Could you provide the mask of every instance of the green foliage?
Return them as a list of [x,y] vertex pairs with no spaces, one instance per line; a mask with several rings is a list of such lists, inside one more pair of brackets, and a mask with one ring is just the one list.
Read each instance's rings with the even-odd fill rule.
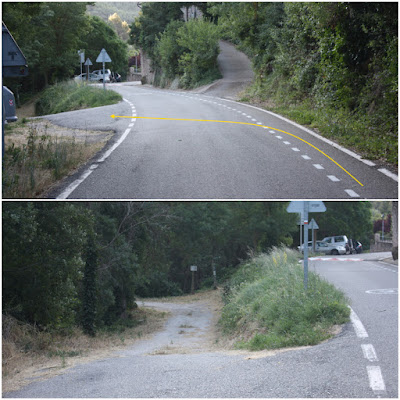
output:
[[346,234],[349,238],[353,238],[360,241],[366,249],[369,248],[369,242],[371,238],[372,228],[371,212],[372,207],[370,202],[362,201],[356,202],[325,202],[327,209],[326,213],[319,213],[314,216],[318,222],[320,227],[318,234],[321,239],[327,236]]
[[256,73],[256,82],[246,97],[267,102],[268,107],[301,123],[308,123],[317,128],[325,135],[349,147],[354,147],[371,159],[382,159],[397,164],[398,142],[398,3],[375,2],[371,3],[331,2],[239,3],[215,3],[208,9],[217,18],[225,37],[235,42],[252,57]]
[[171,21],[182,20],[183,14],[181,10],[182,4],[180,3],[169,2],[165,3],[152,2],[148,3],[144,3],[140,15],[130,27],[131,29],[131,42],[146,52],[157,66],[157,59],[154,52],[156,44],[157,38],[166,28]]
[[[217,58],[219,50],[218,42],[220,35],[218,26],[204,19],[194,20],[183,23],[182,7],[192,3],[144,3],[141,14],[131,26],[131,42],[144,50],[152,62],[154,70],[161,70],[161,78],[156,79],[155,84],[161,84],[165,79],[170,80],[177,76],[181,76],[180,84],[184,87],[193,87],[208,83],[221,77],[217,65]],[[206,5],[202,4],[203,11],[207,14]]]
[[116,13],[120,16],[122,20],[131,23],[138,15],[141,9],[138,7],[138,3],[130,2],[96,2],[87,6],[87,11],[89,15],[100,17],[105,22],[107,22],[110,15]]
[[291,346],[312,345],[330,337],[329,329],[334,325],[347,322],[349,315],[349,310],[347,306],[345,296],[332,285],[323,280],[317,275],[309,272],[309,280],[308,291],[305,292],[303,284],[303,272],[297,261],[297,255],[285,249],[275,249],[267,255],[263,254],[242,265],[232,278],[230,282],[230,290],[226,297],[226,304],[223,309],[220,322],[225,332],[229,333],[234,331],[251,336],[250,340],[238,342],[238,348],[248,348],[252,350],[271,349]]
[[90,235],[87,244],[86,261],[84,270],[83,283],[83,296],[82,307],[83,311],[82,322],[83,329],[85,333],[91,336],[95,336],[96,303],[96,275],[98,266],[97,265],[97,251],[93,235]]
[[208,83],[221,77],[218,69],[217,60],[219,52],[219,40],[220,34],[217,26],[205,20],[190,20],[183,25],[177,32],[177,43],[184,49],[184,53],[180,57],[179,62],[180,70],[182,74],[181,83],[183,87],[192,87]]
[[[333,321],[331,317],[341,306],[340,296],[331,291],[328,285],[311,274],[307,296],[302,291],[302,272],[297,263],[297,253],[277,249],[268,256],[259,256],[237,268],[240,262],[249,258],[249,253],[267,252],[273,247],[291,243],[299,235],[295,214],[286,213],[287,202],[71,202],[67,203],[39,202],[4,202],[3,207],[3,311],[19,319],[37,324],[41,329],[67,330],[77,325],[84,326],[87,333],[129,323],[130,310],[135,306],[135,296],[164,296],[188,293],[191,287],[190,265],[197,265],[196,288],[213,286],[212,265],[216,267],[218,284],[228,280],[225,290],[228,304],[224,312],[225,327],[232,329],[240,325],[243,318],[255,314],[254,321],[266,321],[270,324],[271,315],[280,315],[292,318],[288,310],[297,307],[296,301],[311,302],[300,314],[301,318],[313,323],[319,333],[325,330],[325,321]],[[370,204],[366,202],[327,203],[327,212],[317,216],[321,235],[347,234],[361,241],[372,232]],[[279,304],[287,310],[265,310],[264,302],[270,305]],[[276,325],[274,334],[289,328]]]
[[184,48],[178,44],[178,32],[181,27],[185,24],[181,21],[173,21],[169,23],[164,32],[160,34],[160,37],[156,39],[156,44],[155,53],[159,56],[158,62],[167,78],[172,79],[179,74],[179,60],[182,55],[184,51]]
[[85,244],[86,227],[91,224],[90,216],[82,209],[76,207],[70,203],[34,203],[12,202],[3,208],[3,308],[22,320],[37,324],[42,327],[50,327],[60,329],[69,328],[75,322],[76,314],[80,302],[76,284],[82,277],[83,262],[81,254]]
[[123,79],[126,77],[126,72],[128,69],[128,47],[126,43],[118,37],[117,33],[106,23],[97,17],[87,17],[88,28],[84,35],[81,38],[82,44],[80,48],[85,48],[85,58],[90,58],[94,64],[91,68],[91,70],[102,69],[102,63],[94,63],[103,47],[105,48],[110,57],[112,62],[106,64],[106,67],[121,74]]
[[4,3],[2,18],[27,59],[29,70],[29,76],[22,78],[6,78],[5,83],[13,92],[19,94],[23,97],[27,94],[33,94],[52,84],[67,79],[80,72],[80,67],[77,51],[81,49],[86,49],[85,56],[90,58],[94,62],[102,48],[105,48],[113,61],[108,67],[119,72],[124,76],[128,65],[127,46],[108,25],[97,17],[92,17],[86,14],[87,2],[43,2],[28,4],[21,2],[11,3]]
[[44,91],[36,103],[36,115],[42,115],[55,114],[57,113],[76,110],[86,108],[103,106],[117,103],[122,100],[122,96],[119,94],[111,90],[104,91],[102,88],[90,86],[83,83],[77,83],[73,81],[69,81],[53,85]]

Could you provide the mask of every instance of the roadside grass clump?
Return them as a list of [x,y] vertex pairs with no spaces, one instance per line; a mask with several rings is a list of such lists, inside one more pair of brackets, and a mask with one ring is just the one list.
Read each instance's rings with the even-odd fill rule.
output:
[[64,82],[58,83],[44,90],[36,104],[36,115],[45,115],[88,108],[96,107],[115,104],[122,101],[122,96],[119,94],[111,90],[103,90],[103,88],[84,83],[79,83],[72,81],[68,81]]
[[77,136],[58,136],[54,134],[54,125],[39,122],[28,124],[22,121],[7,126],[5,138],[6,142],[3,160],[2,186],[3,198],[38,198],[55,183],[87,160],[103,147],[104,142],[92,142],[93,132],[89,131],[77,131]]
[[228,283],[225,289],[225,303],[220,321],[221,328],[225,334],[235,335],[239,339],[236,343],[237,348],[255,350],[272,349],[297,346],[314,345],[332,336],[332,331],[335,325],[339,325],[348,321],[350,312],[347,306],[347,301],[343,293],[314,273],[309,272],[308,290],[304,291],[303,278],[303,268],[298,262],[298,254],[291,250],[280,248],[275,248],[268,254],[262,254],[253,258],[241,266]]

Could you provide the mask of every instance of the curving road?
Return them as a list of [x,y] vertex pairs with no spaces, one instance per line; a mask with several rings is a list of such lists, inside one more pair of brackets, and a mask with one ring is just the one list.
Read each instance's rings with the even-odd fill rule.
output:
[[[205,88],[193,92],[164,90],[127,83],[115,84],[109,87],[122,94],[124,101],[116,105],[53,115],[45,117],[56,124],[82,129],[111,130],[116,132],[115,138],[104,151],[78,172],[67,179],[48,196],[52,198],[87,199],[310,199],[397,199],[397,176],[317,135],[313,132],[277,115],[233,100],[239,91],[251,81],[252,73],[249,61],[229,44],[222,43],[219,61],[224,78]],[[132,117],[169,118],[174,120],[132,118]]]
[[[3,393],[3,397],[31,398],[151,398],[155,397],[180,398],[372,398],[380,397],[398,398],[398,382],[397,353],[398,345],[397,266],[387,265],[371,258],[356,255],[339,257],[336,261],[324,256],[325,261],[311,260],[311,267],[345,291],[350,299],[354,314],[352,323],[346,324],[338,335],[330,340],[315,346],[282,352],[252,352],[224,351],[217,348],[212,330],[216,320],[213,316],[215,308],[212,302],[202,300],[189,303],[147,303],[143,305],[169,311],[171,315],[163,330],[148,340],[144,340],[125,350],[117,352],[111,357],[70,368],[61,375],[42,382],[33,382],[21,390]],[[360,325],[368,334],[360,336]]]

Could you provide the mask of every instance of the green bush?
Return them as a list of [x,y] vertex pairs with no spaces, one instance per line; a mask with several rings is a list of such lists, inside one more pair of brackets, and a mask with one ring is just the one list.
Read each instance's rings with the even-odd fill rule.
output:
[[219,41],[220,35],[219,28],[215,25],[205,20],[191,20],[183,25],[177,32],[177,43],[184,49],[184,53],[180,56],[179,61],[180,71],[182,75],[181,84],[185,87],[192,87],[211,82],[221,76],[218,69],[217,60],[219,52]]
[[104,91],[102,88],[96,87],[82,83],[77,83],[73,81],[68,81],[53,85],[44,91],[36,103],[36,115],[42,115],[53,114],[87,108],[96,107],[113,104],[115,104],[122,100],[122,96],[114,91],[108,90]]
[[245,264],[235,273],[230,282],[230,289],[225,297],[226,304],[223,309],[220,323],[226,333],[233,333],[250,335],[250,339],[238,343],[238,347],[254,350],[292,346],[312,345],[330,337],[330,328],[334,325],[348,322],[349,312],[344,294],[312,272],[309,273],[308,291],[305,291],[303,284],[303,271],[294,252],[282,249],[275,249],[268,255],[262,254]]

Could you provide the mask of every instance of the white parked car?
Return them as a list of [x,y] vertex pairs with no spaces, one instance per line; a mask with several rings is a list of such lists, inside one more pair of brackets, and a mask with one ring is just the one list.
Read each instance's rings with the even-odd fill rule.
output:
[[[104,80],[106,83],[110,83],[111,81],[111,73],[110,69],[105,69]],[[94,70],[93,73],[99,76],[99,81],[102,82],[103,82],[103,71],[102,69],[100,70]]]
[[337,236],[325,237],[322,241],[327,244],[331,249],[331,253],[329,254],[345,254],[350,253],[350,249],[348,237],[344,235],[339,235]]
[[[91,82],[99,82],[100,80],[99,76],[95,74],[91,73],[89,73],[88,80]],[[74,78],[75,81],[78,82],[86,81],[86,73],[82,73]]]
[[[318,253],[331,254],[331,248],[325,243],[321,241],[316,241],[315,246],[315,252]],[[312,241],[309,241],[308,243],[308,247],[309,251],[312,251]],[[298,248],[298,250],[302,252],[304,251],[304,244],[302,244],[301,249],[299,245]]]

